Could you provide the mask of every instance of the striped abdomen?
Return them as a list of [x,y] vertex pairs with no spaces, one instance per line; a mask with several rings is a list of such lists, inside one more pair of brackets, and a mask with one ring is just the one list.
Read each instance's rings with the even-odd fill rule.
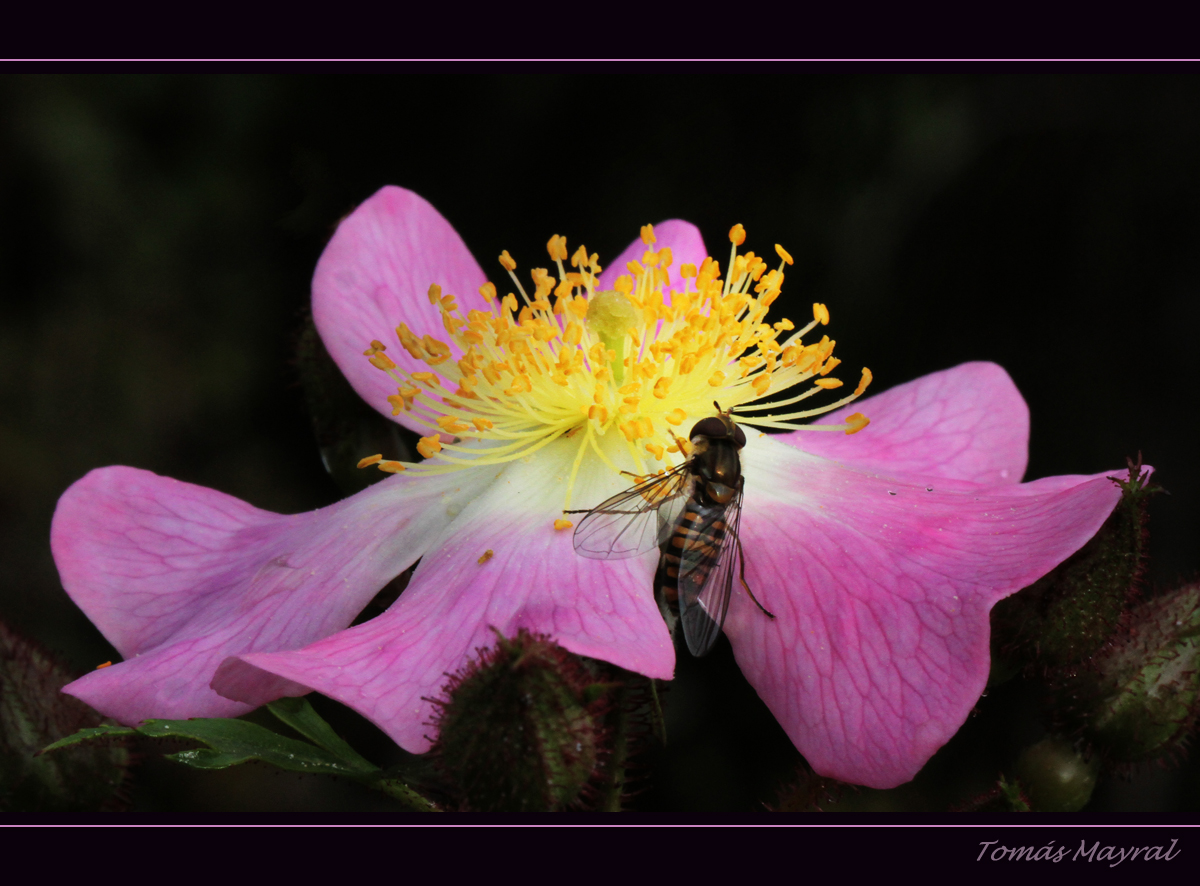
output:
[[[727,529],[725,521],[725,506],[720,504],[704,504],[692,498],[684,508],[674,527],[672,535],[660,547],[661,554],[655,578],[656,595],[661,605],[665,604],[673,616],[678,617],[680,594],[693,601],[698,597],[712,569],[716,566]],[[681,572],[684,576],[682,587],[680,583]]]

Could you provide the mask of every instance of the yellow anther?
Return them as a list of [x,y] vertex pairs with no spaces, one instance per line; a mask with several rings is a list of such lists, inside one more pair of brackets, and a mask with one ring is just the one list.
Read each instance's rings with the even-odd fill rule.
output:
[[438,387],[440,383],[436,374],[429,372],[415,372],[410,376],[415,380],[421,382],[431,388]]
[[517,266],[515,260],[513,260],[507,250],[503,250],[499,258],[500,264],[508,271],[514,271]]
[[360,469],[376,464],[382,461],[382,454],[375,454],[362,459],[357,463],[357,467]]
[[437,453],[441,451],[442,447],[438,434],[434,434],[427,437],[421,437],[418,442],[417,447],[418,452],[425,458],[430,458]]
[[664,246],[659,250],[660,262],[662,268],[669,268],[673,262],[673,252],[669,246]]
[[620,275],[614,283],[614,289],[628,296],[632,292],[634,287],[632,278],[627,275]]
[[494,427],[493,423],[489,420],[484,418],[477,418],[472,418],[472,422],[478,431],[484,431],[489,430]]
[[861,413],[857,412],[846,418],[846,424],[847,428],[845,432],[847,435],[856,433],[866,427],[871,421]]
[[385,354],[381,352],[376,352],[369,358],[369,362],[381,370],[387,371],[396,368],[396,364]]
[[507,293],[501,301],[501,309],[510,313],[516,312],[518,309],[518,301],[514,293]]
[[387,460],[379,463],[377,468],[380,470],[389,473],[398,473],[406,470],[406,466],[401,462],[393,460]]
[[547,249],[550,256],[553,260],[567,260],[567,255],[566,238],[559,235],[553,235],[547,244]]
[[656,381],[653,388],[653,393],[656,398],[661,399],[665,399],[668,395],[672,378],[664,376]]
[[822,377],[827,375],[842,362],[839,358],[830,357],[822,367],[819,373]]
[[477,565],[483,565],[491,559],[494,555],[494,551],[491,549],[487,549],[477,560]]
[[503,393],[510,396],[515,396],[521,393],[527,393],[532,391],[532,383],[528,375],[524,374],[520,374],[515,377],[509,388],[505,389]]
[[775,244],[775,249],[778,256],[788,265],[793,265],[794,263],[792,256],[779,244]]
[[429,288],[427,294],[431,305],[437,305],[441,297],[441,286],[433,282]]
[[589,257],[585,246],[581,245],[572,256],[570,263],[572,267],[579,268],[586,268]]
[[400,395],[407,400],[411,400],[419,394],[421,393],[420,389],[413,386],[404,386],[399,389]]
[[597,422],[602,425],[608,422],[608,411],[604,406],[598,405],[593,405],[588,407],[587,414],[589,419]]
[[829,312],[826,306],[820,303],[814,303],[813,310],[814,319],[818,321],[822,325],[828,325],[830,318]]
[[818,378],[813,383],[815,385],[824,389],[834,389],[842,386],[843,382],[837,379],[829,378]]
[[771,386],[771,374],[764,372],[755,377],[752,383],[752,387],[758,396],[763,396]]
[[452,416],[444,415],[438,417],[436,421],[438,426],[448,433],[457,435],[469,429],[469,426],[459,421]]
[[372,340],[369,349],[363,352],[363,355],[369,357],[373,356],[377,353],[386,350],[386,346],[377,340]]
[[562,335],[562,339],[565,344],[574,346],[579,344],[582,338],[583,329],[579,323],[572,321],[568,323],[566,328]]
[[640,392],[642,385],[636,382],[632,382],[618,388],[618,392],[623,395],[631,395]]
[[695,278],[698,272],[695,264],[689,263],[684,263],[679,270],[680,276],[684,278]]
[[491,282],[487,282],[479,288],[479,294],[486,300],[491,301],[497,298],[497,293],[495,285]]
[[714,387],[718,387],[725,383],[726,375],[722,370],[717,370],[712,374],[708,380],[708,384]]
[[401,396],[395,395],[389,395],[387,398],[388,403],[393,407],[392,416],[397,416],[403,411],[411,411],[411,406],[408,400]]
[[869,385],[873,379],[873,376],[871,372],[868,368],[864,367],[862,371],[862,376],[858,385],[855,391],[855,396],[861,395]]
[[648,417],[642,416],[636,422],[639,436],[644,438],[653,436],[654,432],[654,428],[652,420]]
[[421,342],[424,349],[430,356],[426,361],[431,364],[439,363],[450,357],[451,349],[449,345],[426,334]]
[[653,225],[648,224],[641,227],[640,235],[642,240],[645,245],[650,246],[656,243],[656,237],[653,230]]
[[620,431],[629,442],[635,442],[638,438],[638,426],[636,420],[630,419],[630,420],[619,424],[618,427]]
[[742,224],[738,223],[731,228],[729,232],[729,239],[735,246],[739,246],[743,244],[746,237],[746,233]]
[[572,521],[561,518],[555,520],[553,525],[554,525],[555,530],[562,531],[571,528],[573,525]]
[[664,447],[656,443],[648,443],[645,447],[647,451],[651,453],[656,459],[661,461],[664,457],[665,452]]

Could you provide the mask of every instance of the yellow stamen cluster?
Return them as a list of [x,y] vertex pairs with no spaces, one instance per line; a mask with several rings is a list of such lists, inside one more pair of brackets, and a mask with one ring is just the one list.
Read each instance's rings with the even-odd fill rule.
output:
[[[869,422],[859,413],[836,425],[796,425],[798,421],[834,410],[860,397],[872,378],[866,368],[852,394],[814,409],[750,414],[783,409],[843,383],[829,374],[840,364],[828,335],[805,345],[801,338],[831,319],[824,304],[813,305],[813,320],[798,331],[789,319],[766,323],[769,307],[778,297],[791,256],[777,244],[780,265],[773,270],[754,252],[737,253],[747,234],[740,224],[730,231],[729,273],[723,278],[717,261],[683,265],[673,280],[671,249],[659,248],[651,225],[640,232],[647,251],[626,266],[609,291],[599,292],[597,256],[581,246],[570,256],[571,271],[566,271],[567,239],[557,235],[546,244],[557,273],[535,267],[530,296],[516,274],[516,263],[506,251],[499,258],[515,288],[501,299],[490,281],[478,290],[486,307],[464,309],[435,283],[428,291],[429,303],[439,312],[446,339],[417,335],[403,322],[395,329],[400,346],[426,369],[408,370],[389,358],[383,343],[373,340],[363,355],[397,382],[397,393],[388,398],[395,416],[403,412],[432,432],[417,445],[421,456],[438,460],[413,467],[432,472],[520,459],[561,437],[571,437],[578,446],[568,490],[588,449],[617,470],[598,442],[606,433],[619,433],[640,473],[647,473],[647,458],[666,463],[670,455],[687,456],[675,431],[712,414],[714,400],[735,413],[737,422],[755,427],[857,432]],[[792,397],[765,404],[757,401],[808,382],[807,388]],[[359,464],[394,471],[404,468],[373,455]],[[486,441],[483,447],[464,445],[470,438]],[[681,280],[683,291],[669,291]]]

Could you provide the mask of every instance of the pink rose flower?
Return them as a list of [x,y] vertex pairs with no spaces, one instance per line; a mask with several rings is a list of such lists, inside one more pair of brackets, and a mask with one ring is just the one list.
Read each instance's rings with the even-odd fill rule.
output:
[[[565,648],[660,680],[673,677],[676,652],[651,592],[658,554],[605,562],[576,556],[563,510],[590,507],[631,484],[618,470],[646,474],[680,461],[674,437],[722,404],[745,429],[743,538],[748,583],[776,619],[767,618],[736,585],[724,629],[743,672],[818,774],[883,789],[907,781],[959,728],[984,688],[989,668],[989,611],[997,601],[1038,579],[1093,537],[1121,495],[1107,475],[1052,477],[1024,484],[1029,410],[1004,369],[989,363],[965,363],[848,406],[871,380],[867,370],[851,395],[814,409],[796,411],[799,400],[837,388],[832,342],[800,339],[830,318],[821,304],[805,329],[764,320],[790,258],[771,271],[754,253],[735,254],[745,234],[737,225],[725,281],[693,225],[671,220],[644,232],[605,272],[582,248],[565,269],[565,239],[547,244],[558,271],[533,271],[533,295],[501,300],[452,227],[419,195],[389,186],[343,221],[318,264],[313,283],[313,317],[328,351],[366,402],[424,436],[420,465],[381,464],[395,474],[347,499],[311,513],[277,516],[218,492],[126,467],[95,469],[65,492],[53,518],[51,546],[65,588],[125,659],[70,683],[66,691],[125,724],[156,718],[237,716],[276,698],[317,690],[363,713],[410,752],[428,749],[432,698],[476,650],[522,628],[549,635]],[[410,584],[389,611],[352,629],[347,626],[384,584],[420,559]],[[758,399],[799,385],[798,394],[766,407]],[[604,319],[598,294],[617,291]],[[820,426],[796,422],[828,411]],[[755,428],[790,429],[769,437]]]

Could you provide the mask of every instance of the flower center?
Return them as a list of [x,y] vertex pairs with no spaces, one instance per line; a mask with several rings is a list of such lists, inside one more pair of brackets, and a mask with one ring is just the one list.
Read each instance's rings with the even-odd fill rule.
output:
[[[641,474],[669,468],[672,456],[686,457],[689,444],[674,431],[713,413],[715,400],[741,423],[760,428],[856,433],[869,423],[860,412],[835,425],[796,424],[840,407],[860,397],[873,377],[865,367],[854,393],[820,407],[788,410],[812,396],[844,385],[830,374],[842,361],[832,356],[835,343],[827,337],[805,345],[801,338],[830,320],[824,304],[813,304],[813,320],[798,331],[789,319],[765,323],[769,307],[779,295],[790,255],[776,244],[780,265],[774,271],[754,252],[737,253],[746,233],[739,223],[730,231],[731,249],[727,277],[713,258],[677,269],[685,291],[671,292],[671,248],[656,249],[652,226],[642,227],[641,238],[647,248],[640,261],[630,261],[611,291],[599,291],[597,255],[580,246],[570,258],[571,272],[563,267],[568,255],[565,238],[555,234],[546,245],[558,275],[539,267],[532,270],[533,295],[526,293],[507,250],[498,258],[517,288],[498,301],[495,284],[487,283],[479,290],[489,309],[461,311],[455,295],[444,294],[436,283],[429,288],[429,301],[441,314],[447,340],[416,336],[403,322],[395,330],[400,343],[410,356],[429,366],[428,371],[405,371],[386,355],[384,343],[373,341],[364,356],[398,383],[397,393],[388,398],[397,416],[402,410],[433,433],[420,439],[417,451],[429,461],[410,466],[373,456],[359,463],[394,472],[407,468],[435,472],[522,459],[559,438],[572,437],[578,449],[567,485],[568,495],[587,451],[614,470],[619,471],[598,441],[608,434],[618,434]],[[800,393],[768,404],[756,401],[806,383]],[[465,444],[470,439],[485,441],[483,446]]]

